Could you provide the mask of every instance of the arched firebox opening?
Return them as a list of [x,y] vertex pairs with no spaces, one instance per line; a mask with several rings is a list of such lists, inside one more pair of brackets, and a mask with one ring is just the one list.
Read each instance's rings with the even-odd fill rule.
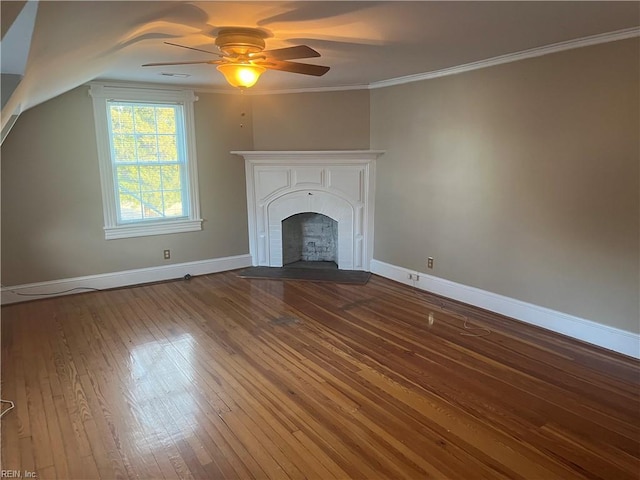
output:
[[306,212],[292,215],[282,221],[282,252],[283,266],[299,266],[309,268],[338,268],[338,222],[330,217],[319,213],[311,212]]

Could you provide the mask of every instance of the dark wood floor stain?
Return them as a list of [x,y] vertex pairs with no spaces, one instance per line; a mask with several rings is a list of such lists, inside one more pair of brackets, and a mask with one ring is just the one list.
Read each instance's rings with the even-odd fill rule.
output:
[[[234,271],[179,281],[34,301],[2,307],[2,398],[14,400],[16,407],[2,418],[2,469],[36,472],[39,479],[190,478],[217,479],[420,479],[638,479],[640,475],[640,362],[481,310],[373,276],[366,285],[241,279]],[[465,320],[469,326],[488,328],[484,330],[464,330]]]

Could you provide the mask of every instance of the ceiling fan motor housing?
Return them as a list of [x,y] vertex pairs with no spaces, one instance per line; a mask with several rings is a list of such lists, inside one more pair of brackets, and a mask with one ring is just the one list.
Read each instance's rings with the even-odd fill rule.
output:
[[264,39],[267,37],[267,33],[259,29],[247,28],[222,28],[218,34],[215,43],[226,55],[246,55],[261,52],[265,47],[265,43]]

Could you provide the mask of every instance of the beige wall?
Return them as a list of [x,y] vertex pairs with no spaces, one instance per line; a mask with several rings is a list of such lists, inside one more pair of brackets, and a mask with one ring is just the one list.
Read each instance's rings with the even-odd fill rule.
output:
[[630,331],[639,332],[639,69],[639,39],[634,39],[568,51],[443,78],[375,90],[371,94],[371,147],[388,151],[378,162],[374,257],[381,261],[424,272],[426,257],[435,257],[433,275]]
[[370,132],[369,123],[369,90],[350,90],[345,91],[252,96],[254,123],[253,127],[254,137],[254,149],[259,150],[321,150],[368,149]]
[[[23,113],[2,146],[2,284],[13,285],[244,254],[248,251],[244,165],[241,158],[228,153],[232,150],[252,149],[252,126],[250,105],[239,95],[198,94],[200,99],[195,104],[196,135],[201,211],[204,222],[203,231],[177,234],[113,240],[104,240],[102,204],[92,106],[86,87],[81,87]],[[169,248],[173,257],[168,261],[162,260],[162,250]]]

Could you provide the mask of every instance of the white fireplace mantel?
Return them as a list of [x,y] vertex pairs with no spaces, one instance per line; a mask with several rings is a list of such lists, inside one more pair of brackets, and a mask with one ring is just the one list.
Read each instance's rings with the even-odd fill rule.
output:
[[373,252],[373,235],[375,176],[375,161],[384,151],[360,150],[340,151],[234,151],[230,153],[243,156],[245,160],[250,250],[253,266],[282,267],[282,220],[299,213],[312,212],[324,214],[338,222],[338,241],[337,264],[340,269],[368,271]]

